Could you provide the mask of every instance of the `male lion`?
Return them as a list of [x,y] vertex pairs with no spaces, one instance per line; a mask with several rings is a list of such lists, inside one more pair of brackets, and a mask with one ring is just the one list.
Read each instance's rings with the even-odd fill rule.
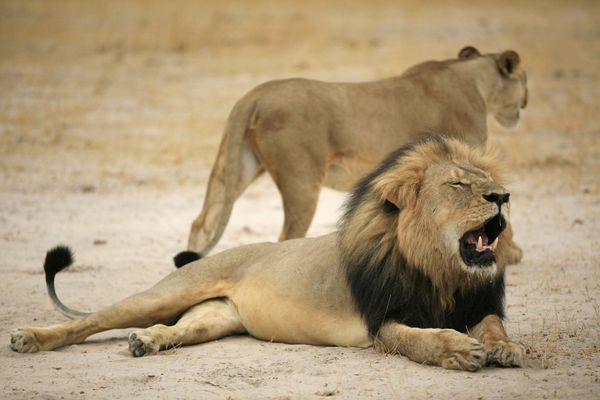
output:
[[[425,62],[412,67],[400,76],[372,82],[358,83],[331,83],[302,79],[292,79],[268,82],[255,88],[237,102],[230,114],[218,154],[211,173],[202,211],[192,223],[186,252],[175,259],[177,267],[207,254],[218,242],[224,231],[235,202],[249,184],[266,170],[270,174],[281,193],[285,217],[279,240],[304,237],[316,210],[320,189],[323,185],[338,190],[346,191],[394,149],[419,140],[429,132],[438,132],[461,139],[472,146],[486,143],[487,133],[486,116],[491,113],[502,126],[511,127],[518,123],[520,108],[525,107],[527,100],[526,76],[517,53],[511,50],[496,54],[481,55],[474,47],[466,47],[460,51],[457,59]],[[517,247],[510,261],[519,262],[520,251]]]
[[[152,354],[170,346],[202,343],[233,334],[248,333],[256,338],[291,343],[367,347],[373,345],[386,352],[402,354],[417,362],[473,371],[487,364],[518,366],[523,365],[525,354],[523,346],[510,340],[503,329],[504,256],[508,243],[504,233],[509,221],[509,194],[501,184],[492,158],[479,150],[474,150],[454,139],[436,138],[395,151],[373,172],[360,182],[349,199],[339,232],[316,238],[242,246],[189,264],[169,275],[153,287],[84,318],[44,328],[25,328],[12,331],[11,348],[19,352],[33,352],[81,342],[91,334],[114,328],[147,327],[129,334],[129,348],[135,357]],[[58,247],[47,254],[45,265],[49,292],[54,302],[66,316],[80,317],[57,300],[53,284],[55,273],[72,262],[68,248]]]

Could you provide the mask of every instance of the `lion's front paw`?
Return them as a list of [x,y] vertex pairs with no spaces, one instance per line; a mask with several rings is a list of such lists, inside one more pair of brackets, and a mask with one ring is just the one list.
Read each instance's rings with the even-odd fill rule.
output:
[[39,351],[41,347],[35,335],[31,330],[26,328],[12,330],[11,334],[10,332],[11,338],[10,348],[14,351],[21,353],[33,353]]
[[498,365],[506,367],[519,367],[524,366],[526,350],[522,344],[510,341],[495,341],[490,343],[485,343],[486,357],[486,364]]
[[160,347],[156,343],[152,338],[148,336],[143,334],[141,330],[137,332],[134,332],[129,335],[129,349],[133,356],[137,357],[141,357],[146,355],[150,355],[158,353]]
[[473,371],[477,371],[483,367],[485,360],[485,352],[483,346],[475,339],[453,330],[444,329],[437,332],[443,344],[443,350],[440,356],[440,360],[439,365],[444,368],[449,369]]

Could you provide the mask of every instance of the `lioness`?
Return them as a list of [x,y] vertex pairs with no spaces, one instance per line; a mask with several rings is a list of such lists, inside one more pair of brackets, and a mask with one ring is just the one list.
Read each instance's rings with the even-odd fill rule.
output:
[[[129,348],[134,356],[153,354],[169,346],[196,344],[235,334],[247,333],[259,339],[291,343],[367,347],[373,345],[386,352],[402,354],[415,361],[455,369],[474,371],[485,365],[520,366],[524,361],[524,347],[508,338],[503,327],[504,256],[508,243],[504,233],[509,221],[509,195],[495,169],[495,160],[479,150],[474,150],[454,139],[437,138],[393,152],[378,168],[359,183],[349,199],[339,232],[316,238],[242,246],[189,264],[171,274],[150,289],[80,319],[44,328],[25,328],[12,331],[11,348],[19,352],[35,352],[81,342],[91,334],[114,328],[150,327],[132,332],[129,337]],[[47,254],[45,266],[48,289],[53,301],[66,316],[76,317],[83,315],[61,304],[54,291],[54,275],[72,261],[69,249],[60,246]]]
[[[218,242],[223,233],[235,202],[249,184],[266,170],[274,180],[282,196],[285,219],[279,240],[303,237],[308,229],[315,212],[321,185],[346,192],[393,149],[420,139],[429,132],[438,132],[461,139],[471,145],[485,144],[487,136],[486,116],[491,113],[502,126],[511,127],[518,122],[521,108],[527,104],[526,76],[517,53],[513,51],[482,55],[474,47],[465,47],[458,53],[458,59],[425,62],[412,67],[398,77],[364,83],[331,83],[302,79],[292,79],[268,82],[252,90],[235,105],[230,115],[210,177],[202,211],[192,224],[187,247],[187,256],[175,260],[178,266],[207,254]],[[520,250],[515,247],[514,261],[520,260]]]

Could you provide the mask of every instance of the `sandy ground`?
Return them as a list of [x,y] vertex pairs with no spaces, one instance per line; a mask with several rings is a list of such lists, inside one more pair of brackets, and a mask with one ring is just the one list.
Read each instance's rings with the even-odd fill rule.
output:
[[[17,1],[0,1],[0,335],[0,398],[198,398],[231,399],[368,398],[600,398],[600,2],[548,1],[477,3],[465,0],[445,2],[446,7],[422,7],[430,2],[284,2],[161,2]],[[158,356],[135,359],[127,352],[126,331],[114,331],[94,336],[83,344],[43,353],[22,355],[9,351],[7,331],[19,326],[52,324],[64,321],[46,297],[41,265],[46,249],[58,243],[69,243],[77,252],[77,264],[56,280],[64,302],[91,311],[147,287],[172,270],[170,258],[185,246],[189,225],[201,206],[206,182],[227,114],[237,98],[262,81],[293,76],[350,81],[369,80],[396,74],[418,61],[453,57],[467,43],[489,52],[513,48],[521,54],[529,76],[530,104],[518,129],[506,131],[490,120],[490,142],[504,149],[512,177],[513,222],[517,240],[526,252],[522,263],[509,269],[507,279],[507,327],[511,336],[527,345],[532,367],[520,369],[485,369],[475,374],[447,371],[366,350],[269,343],[239,336],[201,345],[170,350]],[[238,203],[218,250],[252,242],[276,239],[283,219],[279,197],[269,177],[255,183]],[[324,190],[310,236],[333,231],[344,194]]]

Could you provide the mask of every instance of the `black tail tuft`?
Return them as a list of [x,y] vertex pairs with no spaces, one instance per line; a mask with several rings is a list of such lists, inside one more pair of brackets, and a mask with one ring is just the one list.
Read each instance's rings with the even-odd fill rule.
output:
[[176,268],[180,268],[187,264],[200,259],[202,258],[202,254],[192,251],[183,251],[179,253],[173,258],[173,260],[176,267]]
[[46,257],[44,263],[44,267],[46,282],[53,282],[55,275],[62,270],[67,267],[71,265],[74,261],[72,252],[69,247],[60,245],[53,248],[47,252]]

